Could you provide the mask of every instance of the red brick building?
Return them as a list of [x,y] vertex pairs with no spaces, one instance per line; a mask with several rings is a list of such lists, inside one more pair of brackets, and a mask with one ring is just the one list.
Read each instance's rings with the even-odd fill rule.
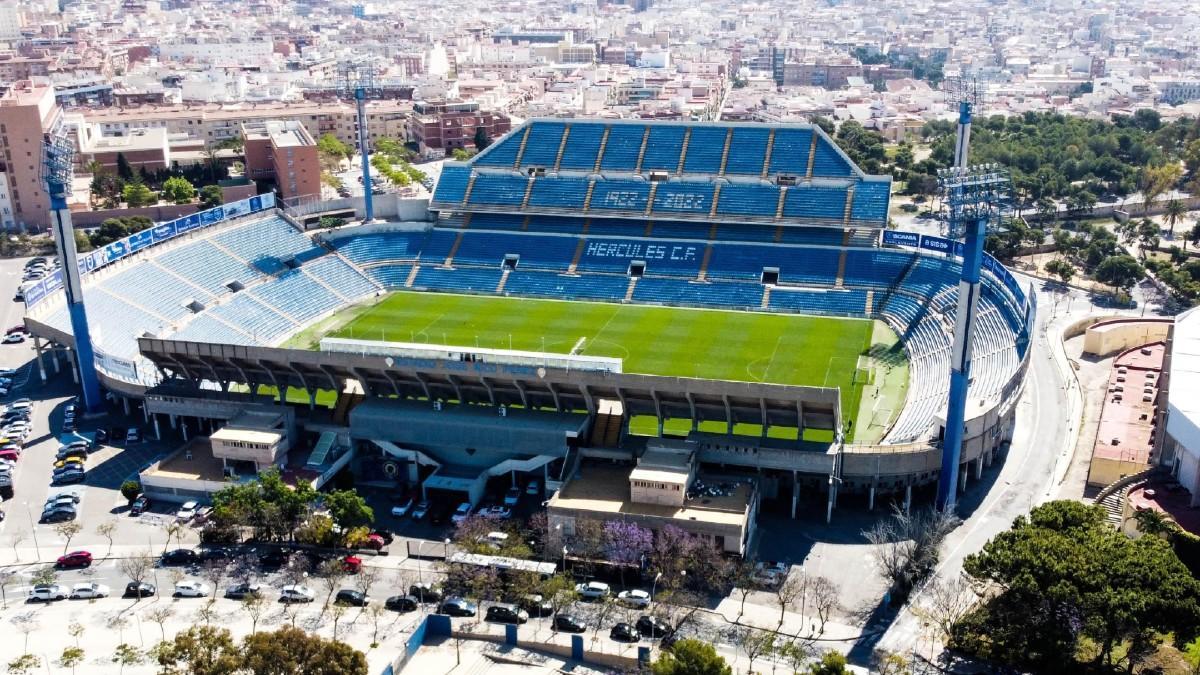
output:
[[473,147],[477,129],[482,128],[489,139],[494,140],[511,130],[511,120],[501,113],[479,111],[478,103],[460,102],[421,102],[414,103],[408,127],[411,140],[417,143],[422,154],[439,151],[448,154],[455,149]]
[[293,199],[319,196],[321,188],[319,155],[314,139],[302,124],[296,121],[264,121],[242,123],[247,176],[254,180],[273,180],[277,187],[279,198],[285,201]]

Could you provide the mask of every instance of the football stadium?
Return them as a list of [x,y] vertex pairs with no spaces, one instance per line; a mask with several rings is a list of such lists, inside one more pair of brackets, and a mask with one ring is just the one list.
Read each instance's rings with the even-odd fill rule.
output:
[[[886,229],[892,179],[864,174],[818,126],[776,124],[539,119],[528,121],[466,162],[446,161],[431,200],[411,200],[374,222],[319,229],[316,216],[349,207],[341,203],[279,210],[270,193],[163,224],[81,257],[79,263],[97,370],[104,388],[141,408],[160,435],[168,424],[188,438],[225,426],[269,425],[292,449],[271,460],[320,483],[352,461],[358,476],[418,483],[427,491],[466,494],[475,504],[493,481],[541,480],[549,493],[579,475],[586,461],[635,461],[661,448],[686,448],[693,471],[755,479],[752,501],[795,513],[808,498],[833,505],[837,493],[904,495],[936,483],[961,266],[955,241]],[[963,482],[1004,451],[1027,364],[1034,300],[1002,265],[987,257],[972,352],[973,366],[961,474]],[[27,321],[40,353],[72,352],[71,324],[58,276],[27,292]],[[222,459],[213,478],[198,470],[189,484],[163,462],[143,472],[143,482],[172,499],[204,494],[211,484],[263,468]]]

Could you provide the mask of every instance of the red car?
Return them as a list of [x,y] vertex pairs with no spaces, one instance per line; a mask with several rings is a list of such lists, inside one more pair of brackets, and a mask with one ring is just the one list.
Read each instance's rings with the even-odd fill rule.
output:
[[22,324],[12,326],[6,330],[6,334],[11,334],[15,333],[24,332],[27,328]]
[[362,570],[362,560],[358,556],[348,555],[343,560],[343,567],[346,572],[350,574],[355,574]]
[[60,568],[78,568],[87,567],[91,564],[93,559],[91,553],[87,551],[75,551],[59,557],[56,564]]
[[4,450],[0,451],[0,459],[17,461],[20,457],[20,451],[9,449],[11,450]]
[[386,544],[385,538],[377,534],[370,534],[367,541],[364,545],[365,548],[376,551],[383,549]]

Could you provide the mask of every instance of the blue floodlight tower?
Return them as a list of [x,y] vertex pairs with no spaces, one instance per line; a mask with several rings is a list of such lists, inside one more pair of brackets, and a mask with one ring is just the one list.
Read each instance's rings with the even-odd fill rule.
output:
[[102,405],[100,390],[85,307],[73,228],[66,200],[71,190],[74,148],[70,140],[62,135],[49,132],[44,138],[44,179],[50,201],[51,221],[59,259],[64,290],[75,343],[75,361],[82,390],[84,408],[89,412],[98,411]]
[[371,65],[344,62],[339,64],[337,88],[342,97],[353,97],[357,105],[358,149],[361,154],[362,178],[364,193],[364,222],[370,222],[374,219],[372,185],[370,175],[370,167],[368,159],[368,147],[365,106],[367,100],[377,98],[381,95],[381,90],[375,85],[375,71]]
[[941,465],[936,502],[938,509],[951,510],[955,509],[971,367],[971,345],[977,307],[979,302],[983,249],[988,227],[998,225],[1008,202],[1010,181],[1007,173],[995,165],[967,166],[972,107],[979,99],[979,87],[973,79],[948,82],[948,90],[959,105],[959,119],[955,150],[955,167],[939,172],[939,185],[948,214],[948,235],[950,239],[962,239],[962,271],[959,287]]

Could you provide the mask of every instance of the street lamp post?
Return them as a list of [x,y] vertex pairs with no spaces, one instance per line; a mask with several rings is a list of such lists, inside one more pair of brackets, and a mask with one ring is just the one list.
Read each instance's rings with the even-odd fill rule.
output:
[[655,593],[657,583],[662,576],[662,572],[658,572],[655,577],[652,583],[651,599],[653,600]]
[[562,549],[563,560],[562,567],[565,574],[567,570],[566,556],[568,552],[568,548],[564,545]]
[[448,552],[448,548],[451,542],[451,538],[444,538],[444,559],[448,561],[449,557]]
[[24,502],[25,508],[30,525],[32,537],[35,545],[35,553],[36,559],[40,561],[40,546],[38,542],[35,524],[32,517],[28,502]]
[[425,542],[425,540],[421,540],[418,545],[417,556],[417,560],[418,582],[423,583],[422,575],[421,554],[423,545]]

